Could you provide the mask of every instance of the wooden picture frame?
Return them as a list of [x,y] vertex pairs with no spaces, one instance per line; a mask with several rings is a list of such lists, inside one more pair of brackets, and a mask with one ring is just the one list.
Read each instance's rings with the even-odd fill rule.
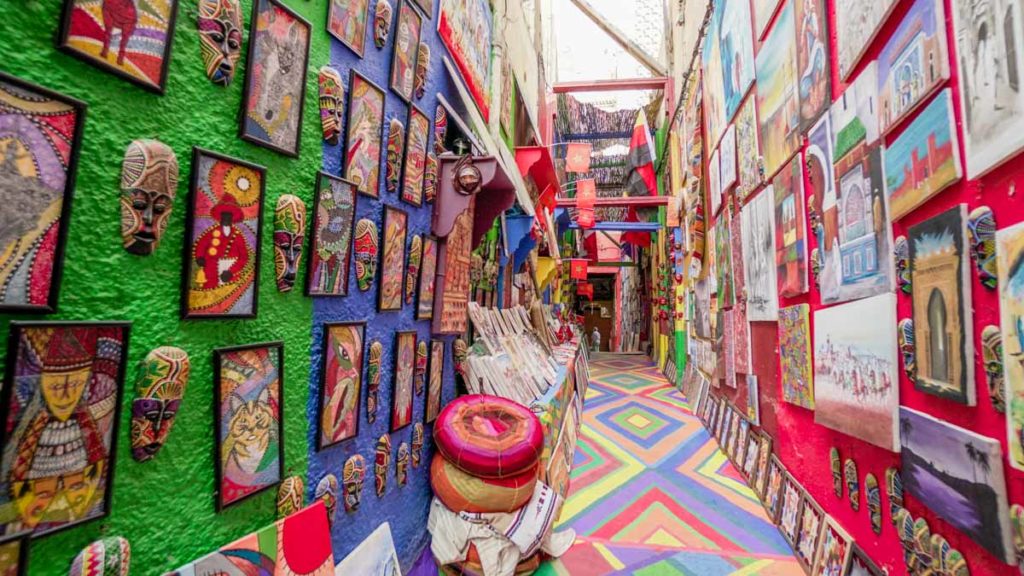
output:
[[[336,9],[340,9],[339,3],[346,0],[329,0],[328,9],[328,14],[326,26],[328,33],[348,48],[360,58],[364,57],[368,26],[370,22],[369,13],[369,0],[347,0],[349,3],[358,2],[361,7],[356,10],[361,12],[363,21],[361,26],[356,25],[355,30],[360,39],[346,38],[337,30],[333,26],[335,22]],[[361,28],[361,36],[359,33]]]
[[436,420],[442,408],[443,396],[443,382],[445,355],[445,344],[444,340],[432,339],[430,343],[428,354],[427,391],[424,412],[424,422],[429,425]]
[[[8,84],[15,89],[32,93],[67,106],[69,114],[74,114],[74,127],[71,135],[67,163],[64,167],[64,185],[61,193],[62,203],[57,223],[57,236],[52,255],[52,268],[49,272],[49,285],[45,291],[46,295],[45,302],[32,302],[32,289],[27,280],[20,298],[26,302],[12,303],[8,301],[11,285],[7,285],[4,278],[0,276],[0,285],[5,285],[5,290],[0,295],[0,313],[39,314],[48,314],[57,312],[72,204],[88,106],[83,102],[0,71],[0,101],[7,100],[3,84]],[[8,248],[0,244],[0,253]],[[16,268],[7,279],[18,273]],[[12,111],[10,115],[22,115]]]
[[[406,247],[408,236],[408,213],[399,208],[385,205],[381,231],[380,263],[379,268],[380,283],[378,289],[378,312],[401,311],[404,305],[404,282],[406,270]],[[401,237],[389,238],[390,225],[396,219],[401,219],[401,229],[396,232]],[[388,290],[390,282],[395,290],[393,294]],[[389,264],[398,266],[392,270],[388,270]],[[395,250],[399,251],[396,255]]]
[[[781,493],[785,483],[788,472],[774,453],[770,458],[768,469],[768,474],[764,486],[764,494],[762,498],[762,503],[772,523],[777,525],[781,507],[782,500]],[[780,478],[780,482],[773,492],[771,484],[776,477]],[[777,498],[776,502],[772,501]]]
[[[779,509],[779,513],[776,523],[782,536],[795,552],[801,526],[800,524],[803,511],[803,497],[805,491],[792,475],[786,472],[783,482],[781,492],[782,494]],[[793,513],[793,533],[789,534],[786,528],[783,524],[788,509],[787,502],[787,497],[790,493],[794,494],[795,501]]]
[[770,464],[773,448],[773,438],[762,430],[760,437],[761,444],[758,455],[758,462],[755,468],[754,477],[751,481],[751,485],[756,495],[763,501],[765,500],[765,489],[767,485],[767,475],[770,468]]
[[[319,387],[317,393],[317,451],[321,451],[329,447],[334,446],[358,436],[360,424],[360,413],[364,374],[364,367],[368,353],[368,348],[366,340],[366,321],[362,322],[349,322],[327,323],[323,324],[322,348],[321,346]],[[349,370],[355,373],[356,381],[354,388],[354,404],[351,409],[354,414],[352,420],[354,427],[348,434],[340,438],[329,439],[325,438],[324,417],[326,413],[329,380],[328,371],[331,360],[332,328],[355,328],[359,331],[358,340],[352,348],[352,352],[358,352],[358,358],[348,358],[353,365]]]
[[[214,453],[215,483],[215,506],[217,513],[247,500],[278,485],[284,479],[284,390],[284,369],[283,342],[279,341],[219,348],[213,350],[213,371]],[[224,487],[225,475],[222,460],[225,447],[222,438],[222,426],[231,426],[231,418],[226,423],[222,416],[222,396],[224,392],[222,378],[225,356],[235,353],[264,350],[276,360],[277,379],[277,403],[278,409],[276,429],[277,435],[277,479],[257,487],[247,493],[229,501],[225,500]],[[250,405],[257,401],[263,392],[259,392],[256,400],[242,400],[246,402],[241,409],[253,411]],[[268,431],[268,448],[273,439],[269,435],[275,429],[271,427]],[[271,382],[263,389],[268,392],[268,402]]]
[[415,320],[433,320],[434,301],[436,293],[436,281],[440,244],[437,238],[431,235],[423,235],[423,255],[421,261],[417,291],[417,296],[415,316]]
[[[306,296],[347,296],[351,279],[351,264],[354,245],[356,214],[358,206],[358,188],[356,184],[342,178],[319,171],[314,198],[314,207],[310,223],[310,243],[305,292]],[[343,249],[343,254],[334,254],[331,259],[337,258],[336,262],[325,262],[319,255],[318,248],[322,242],[321,233],[322,225],[320,208],[324,208],[325,216],[329,216],[332,210],[345,211],[345,206],[339,206],[333,198],[339,191],[338,187],[348,187],[351,195],[351,214],[348,218],[347,247]],[[330,196],[331,206],[324,205],[324,196]],[[324,269],[328,267],[333,268],[333,272]],[[328,289],[328,285],[334,286]]]
[[[412,104],[415,88],[414,76],[419,54],[419,45],[423,35],[423,16],[406,0],[398,0],[395,16],[396,24],[394,31],[394,37],[389,86],[405,103]],[[403,26],[410,27],[410,36],[407,40],[407,46],[405,52],[401,50]],[[404,56],[408,60],[404,64],[401,59]],[[404,83],[408,84],[406,91]],[[415,27],[415,34],[411,31]]]
[[[380,198],[380,187],[383,179],[381,168],[384,145],[384,122],[386,102],[386,91],[355,70],[351,70],[349,79],[348,104],[346,112],[346,143],[343,160],[344,179],[357,184],[359,193],[374,198]],[[353,174],[353,167],[361,166],[367,170],[368,180]],[[375,103],[371,109],[367,109],[371,101],[364,96],[372,92],[379,101],[379,111]],[[356,121],[364,116],[365,110],[367,125],[364,130]]]
[[[800,515],[798,521],[798,531],[796,542],[793,547],[796,558],[806,572],[810,572],[821,542],[821,537],[827,518],[821,506],[804,490],[802,497],[802,501]],[[814,542],[812,546],[810,558],[804,557],[801,551],[801,545],[808,536],[804,531],[804,526],[805,516],[810,513],[816,514],[819,520],[819,523],[815,534],[810,535],[814,538]]]
[[[830,516],[828,516],[823,526],[815,562],[811,572],[811,576],[824,576],[822,569],[825,562],[834,563],[842,570],[849,566],[849,560],[851,553],[851,548],[854,544],[848,533]],[[842,541],[842,549],[839,558],[826,558],[825,555],[829,553],[826,549],[830,542],[831,538]]]
[[16,554],[16,570],[9,572],[10,564],[5,565],[0,561],[0,572],[7,576],[28,576],[29,553],[31,538],[31,532],[27,530],[0,537],[0,560],[7,554],[11,553],[10,547],[17,547]]
[[[411,105],[407,122],[405,147],[403,157],[401,195],[401,201],[417,207],[423,204],[426,162],[429,146],[429,141],[432,123],[429,117],[415,105]],[[422,141],[422,147],[414,147],[418,141]]]
[[859,563],[862,568],[867,571],[873,576],[885,576],[886,574],[867,554],[861,547],[854,542],[850,543],[850,552],[848,556],[846,565],[843,571],[843,576],[849,576],[853,574],[854,563]]
[[[229,318],[250,319],[256,317],[258,308],[262,231],[266,180],[266,169],[259,165],[194,146],[192,157],[192,171],[186,208],[185,237],[183,244],[180,314],[182,319],[224,319]],[[223,225],[218,226],[211,218],[206,218],[212,222],[200,236],[196,238],[196,205],[198,200],[202,163],[206,157],[216,162],[229,163],[248,171],[248,175],[239,173],[237,181],[233,185],[241,194],[250,195],[252,183],[248,181],[250,176],[258,176],[260,181],[255,197],[242,203],[247,209],[255,206],[256,216],[255,226],[247,226],[255,244],[247,256],[253,260],[252,276],[246,291],[251,291],[251,305],[248,311],[231,311],[238,303],[230,304],[228,311],[219,311],[200,313],[191,301],[194,292],[200,292],[192,287],[192,280],[210,282],[209,276],[219,277],[223,273],[211,267],[210,273],[195,268],[205,268],[205,259],[210,256],[209,249],[203,256],[204,260],[202,264],[193,255],[197,244],[201,244],[206,233],[218,240]],[[220,203],[224,202],[224,211],[235,210],[245,216],[236,198],[226,191],[223,197],[211,202],[210,217]],[[210,240],[211,250],[215,246],[226,252],[230,251],[233,244],[215,244]],[[219,293],[225,286],[215,286],[208,288]],[[236,274],[243,273],[248,266],[244,265]],[[225,297],[229,296],[237,290],[229,290]],[[245,231],[239,233],[244,241]],[[243,222],[253,218],[241,218]],[[215,302],[219,307],[225,304]]]
[[[390,432],[394,433],[410,425],[413,419],[415,391],[415,363],[418,335],[415,330],[395,331],[394,360],[392,379],[392,387]],[[407,356],[408,371],[403,370],[403,356]],[[403,355],[403,345],[408,345],[408,355]],[[409,413],[400,415],[399,408]],[[403,404],[406,399],[408,400],[407,409]],[[407,371],[407,382],[402,381],[406,376]]]

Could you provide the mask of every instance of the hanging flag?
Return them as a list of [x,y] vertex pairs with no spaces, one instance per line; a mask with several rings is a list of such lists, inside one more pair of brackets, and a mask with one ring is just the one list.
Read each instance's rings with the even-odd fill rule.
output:
[[[629,243],[641,248],[650,248],[651,244],[651,234],[648,232],[625,232],[622,236],[622,242]],[[640,222],[639,216],[636,207],[630,206],[627,213],[626,222]]]
[[580,180],[576,182],[576,194],[575,196],[577,208],[582,209],[593,209],[596,201],[596,182],[592,179]]
[[570,278],[574,280],[579,280],[586,281],[588,273],[588,261],[584,259],[572,259],[570,262]]
[[556,206],[556,199],[555,188],[549,184],[539,196],[537,203],[537,208],[542,208],[550,213],[553,212]]
[[599,261],[598,232],[583,232],[583,248],[589,260],[595,262]]
[[589,171],[590,167],[592,151],[592,145],[589,143],[569,143],[567,147],[566,164],[565,171],[572,173],[584,173]]
[[586,282],[582,282],[577,285],[577,295],[580,297],[586,297],[593,301],[594,293],[594,289],[593,285]]
[[594,209],[577,209],[576,221],[580,228],[585,229],[593,228],[596,224],[596,219]]
[[630,143],[628,159],[630,170],[626,182],[628,196],[657,196],[657,186],[654,166],[655,156],[655,150],[644,110],[640,109],[638,113],[637,119],[634,125]]

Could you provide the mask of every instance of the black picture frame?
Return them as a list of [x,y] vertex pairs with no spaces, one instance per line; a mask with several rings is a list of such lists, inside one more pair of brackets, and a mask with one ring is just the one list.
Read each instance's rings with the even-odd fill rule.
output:
[[[180,319],[196,320],[213,319],[251,319],[256,317],[258,309],[264,201],[266,189],[266,169],[262,166],[195,146],[193,148],[190,181],[186,208],[185,233],[183,245],[180,308]],[[238,314],[198,314],[191,311],[189,302],[190,288],[190,279],[193,272],[191,255],[193,244],[195,203],[197,198],[198,166],[202,157],[208,157],[242,166],[260,173],[260,198],[257,218],[256,243],[254,250],[254,266],[252,310],[248,313]]]
[[[403,152],[400,188],[399,198],[403,202],[416,207],[422,207],[424,199],[424,185],[426,177],[426,158],[430,151],[430,139],[433,123],[431,119],[418,107],[414,104],[410,104],[406,125],[406,139]],[[406,196],[407,186],[407,173],[409,166],[411,147],[413,140],[413,117],[418,114],[423,118],[427,127],[424,135],[423,164],[423,171],[420,175],[418,201],[414,201]]]
[[[245,501],[279,485],[284,478],[285,469],[284,462],[284,426],[285,386],[284,343],[280,341],[217,348],[213,350],[213,383],[214,449],[215,488],[214,492],[215,508],[218,513]],[[277,427],[278,435],[278,480],[231,502],[224,503],[222,491],[223,471],[221,467],[221,459],[222,443],[220,439],[220,431],[222,424],[220,405],[222,357],[227,353],[241,351],[263,349],[263,348],[276,350],[278,365],[278,380],[279,392],[278,401],[280,408]]]
[[[885,576],[886,574],[867,554],[856,542],[849,542],[850,548],[843,571],[844,576],[851,574],[855,558],[863,564],[866,569],[870,572],[872,576]],[[827,522],[823,521],[823,533]],[[818,543],[820,548],[821,542]]]
[[[775,521],[780,533],[783,538],[795,553],[800,533],[801,523],[803,511],[803,500],[806,493],[803,488],[787,470],[783,476],[783,483],[781,487],[781,493],[778,516]],[[785,497],[786,491],[791,487],[797,492],[796,515],[794,531],[792,538],[787,534],[782,524],[783,511],[785,510]]]
[[787,479],[788,472],[776,455],[773,454],[769,460],[767,471],[764,494],[762,500],[762,504],[769,518],[773,524],[778,525],[782,507],[782,496],[780,494],[777,508],[774,510],[771,502],[770,481],[773,468],[777,468],[782,480],[779,489],[780,493],[784,490]]
[[18,545],[18,551],[17,570],[13,576],[27,576],[28,572],[30,542],[31,540],[31,531],[25,530],[13,534],[0,537],[0,548],[15,543]]
[[[380,261],[378,268],[380,278],[378,289],[377,312],[400,312],[404,306],[404,284],[406,272],[407,243],[409,236],[409,222],[408,213],[404,210],[395,206],[384,205],[384,211],[380,233]],[[402,268],[398,279],[399,287],[399,302],[397,307],[385,309],[384,300],[385,275],[386,271],[384,265],[387,259],[387,228],[392,214],[400,214],[405,221],[405,230],[400,244],[402,252]]]
[[400,90],[400,86],[396,85],[396,76],[399,51],[397,37],[402,24],[403,8],[408,4],[410,13],[414,15],[418,21],[416,26],[419,31],[415,44],[412,48],[411,70],[415,73],[419,55],[419,45],[423,38],[423,15],[407,0],[398,0],[395,12],[395,39],[392,43],[393,47],[389,78],[389,88],[407,104],[412,104],[415,91],[414,82],[410,89],[409,94],[405,94]]
[[[821,541],[821,537],[827,518],[822,507],[812,498],[808,492],[801,487],[802,493],[801,498],[801,502],[796,541],[793,546],[794,551],[794,555],[806,572],[810,573],[813,567]],[[819,523],[817,533],[813,536],[816,540],[812,552],[812,556],[809,560],[805,560],[800,554],[799,550],[799,546],[803,539],[803,521],[804,517],[810,510],[819,516]]]
[[59,292],[62,279],[67,239],[79,160],[83,138],[88,105],[81,101],[0,71],[0,82],[7,83],[19,88],[71,106],[77,115],[77,120],[71,144],[68,166],[65,172],[65,185],[62,195],[62,203],[49,290],[46,305],[18,304],[6,304],[0,300],[0,313],[39,314],[51,314],[58,311]]
[[433,19],[433,15],[435,4],[435,0],[413,0],[415,6],[417,6],[427,19]]
[[[312,26],[307,20],[278,0],[254,0],[249,32],[249,42],[246,59],[247,67],[239,113],[239,124],[238,137],[243,140],[293,158],[298,158],[300,154],[305,100],[307,88],[307,76],[312,37]],[[295,146],[292,151],[252,135],[246,131],[246,112],[252,92],[254,58],[259,36],[257,29],[258,16],[264,6],[269,6],[278,8],[287,14],[299,24],[306,28],[307,41],[305,46],[301,68],[302,76],[300,95],[298,99],[298,120],[296,125]]]
[[[416,330],[405,330],[401,331],[395,331],[394,352],[391,395],[389,433],[394,433],[411,425],[415,418],[415,355],[418,342],[418,334]],[[401,341],[402,337],[412,335],[412,365],[410,369],[411,377],[409,391],[409,397],[411,414],[408,422],[399,426],[395,419],[396,412],[395,407],[397,399],[398,385],[398,376],[400,357]]]
[[169,0],[171,5],[167,31],[167,40],[161,64],[160,81],[158,85],[150,84],[104,61],[98,60],[94,56],[84,53],[69,45],[70,26],[76,0],[64,0],[63,4],[60,29],[56,38],[56,47],[62,52],[85,63],[160,96],[165,94],[167,81],[172,53],[179,5],[179,0]]
[[[309,245],[310,253],[307,259],[307,272],[304,292],[306,296],[327,297],[342,297],[348,295],[352,276],[351,266],[354,247],[356,217],[359,196],[358,185],[346,179],[322,171],[318,173],[314,198],[314,208],[310,222],[309,230],[310,240]],[[326,292],[314,291],[313,286],[315,270],[314,259],[318,242],[317,226],[321,196],[324,189],[325,181],[338,182],[348,186],[352,192],[352,216],[349,223],[350,237],[343,266],[344,274],[344,280],[342,290],[336,294]]]
[[[367,322],[363,321],[345,322],[324,323],[323,328],[320,361],[320,375],[318,379],[319,384],[317,394],[316,446],[318,452],[356,438],[359,434],[363,393],[365,377],[364,373],[369,348],[366,339],[366,328]],[[360,362],[358,370],[360,379],[356,393],[355,416],[355,430],[350,436],[337,441],[325,444],[323,440],[323,416],[325,393],[327,378],[327,353],[330,342],[330,329],[334,327],[352,327],[359,326],[362,332],[361,337],[362,346]]]
[[355,55],[362,59],[365,54],[365,45],[368,34],[366,29],[371,27],[373,21],[370,16],[370,0],[360,0],[366,3],[365,12],[366,23],[365,23],[362,37],[363,45],[358,47],[349,44],[347,40],[334,33],[330,26],[334,10],[337,0],[328,0],[328,6],[327,23],[326,28],[329,34],[343,45],[350,49]]
[[[436,236],[428,234],[423,234],[423,250],[424,258],[421,258],[421,263],[417,288],[414,316],[417,321],[428,320],[433,320],[434,302],[434,296],[436,296],[436,288],[437,284],[436,280],[440,251],[440,244],[439,240]],[[424,273],[424,268],[423,264],[427,250],[428,243],[434,244],[435,262],[432,278],[428,278]],[[433,295],[430,299],[430,307],[429,314],[424,314],[422,306],[425,286],[424,281],[433,281]]]
[[354,100],[355,85],[358,80],[374,90],[380,95],[381,106],[379,115],[377,119],[377,131],[378,142],[376,147],[370,146],[366,148],[377,150],[376,166],[378,171],[376,184],[370,189],[364,190],[362,185],[357,185],[357,190],[360,194],[376,199],[380,199],[380,187],[385,179],[381,167],[386,145],[384,138],[384,121],[387,102],[387,91],[353,68],[349,74],[348,103],[346,110],[345,141],[343,160],[343,178],[352,181],[349,169],[352,159],[350,155],[352,137]]
[[[424,402],[424,424],[431,424],[436,421],[441,411],[444,407],[443,397],[444,389],[445,341],[440,339],[429,339],[428,356],[428,365],[426,377],[426,396]],[[440,379],[440,390],[437,392],[438,396],[438,411],[432,418],[429,410],[431,393],[431,375],[434,369],[433,357],[433,349],[435,345],[441,345],[440,365],[441,376]]]
[[[75,321],[43,321],[39,322],[11,321],[8,335],[8,346],[2,391],[0,391],[0,421],[9,423],[16,368],[16,361],[21,333],[25,329],[36,328],[59,327],[119,328],[122,332],[122,351],[116,380],[115,403],[113,418],[110,432],[111,436],[108,459],[107,477],[104,489],[104,499],[102,512],[94,517],[78,520],[38,534],[33,530],[28,538],[37,538],[51,535],[84,524],[109,517],[112,506],[112,496],[111,491],[115,479],[118,437],[124,394],[125,377],[128,365],[129,348],[132,322],[108,321],[83,322]],[[0,449],[6,446],[9,439],[5,426],[0,428]],[[0,462],[3,457],[0,451]]]

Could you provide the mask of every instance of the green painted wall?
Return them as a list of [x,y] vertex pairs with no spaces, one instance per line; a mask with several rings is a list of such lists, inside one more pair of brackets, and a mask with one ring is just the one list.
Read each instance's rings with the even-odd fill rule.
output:
[[[275,520],[273,490],[217,514],[214,508],[212,352],[215,347],[282,339],[285,344],[285,448],[287,472],[305,475],[307,455],[307,418],[312,302],[298,291],[281,296],[274,287],[271,231],[273,207],[281,193],[296,193],[311,207],[314,182],[322,161],[317,104],[316,71],[328,59],[329,39],[323,25],[327,0],[285,0],[314,24],[300,159],[291,159],[238,140],[238,119],[246,57],[232,86],[224,90],[207,81],[199,53],[195,0],[181,0],[166,96],[157,96],[55,50],[54,38],[58,31],[62,0],[27,0],[0,5],[0,69],[89,103],[69,236],[58,315],[22,319],[127,320],[134,321],[112,494],[112,512],[108,517],[37,540],[32,544],[30,576],[64,576],[78,550],[102,535],[125,535],[133,546],[132,576],[161,574]],[[243,321],[179,321],[179,290],[186,193],[193,144],[262,164],[267,168],[267,193],[264,218],[258,319]],[[148,259],[129,255],[120,247],[118,195],[121,161],[128,142],[141,137],[161,139],[175,150],[181,165],[182,180],[169,229],[157,253]],[[186,396],[167,446],[153,461],[138,465],[129,454],[129,416],[135,365],[151,349],[160,345],[178,345],[190,353],[194,369]],[[6,337],[9,321],[20,317],[0,314],[0,335]],[[252,0],[242,0],[246,15],[246,49]]]

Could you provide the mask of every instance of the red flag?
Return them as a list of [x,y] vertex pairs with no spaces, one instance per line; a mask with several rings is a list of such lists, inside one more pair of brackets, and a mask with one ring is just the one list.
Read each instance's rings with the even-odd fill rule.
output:
[[570,262],[570,278],[574,280],[579,280],[586,281],[588,273],[588,261],[583,259],[572,259]]
[[645,112],[641,109],[635,122],[630,143],[628,157],[630,169],[626,185],[627,191],[629,196],[657,195],[657,187],[656,176],[654,168],[655,150],[652,142]]
[[566,164],[565,171],[572,173],[583,173],[590,171],[590,166],[592,151],[592,145],[589,143],[570,143],[567,147]]
[[595,227],[596,221],[594,210],[592,209],[578,209],[577,212],[576,220],[581,229],[589,229]]
[[[622,235],[622,242],[629,243],[642,248],[649,248],[651,245],[651,234],[648,232],[627,232]],[[639,222],[639,217],[636,208],[631,206],[628,210],[627,216],[625,222]]]
[[550,213],[553,212],[556,206],[556,198],[554,186],[548,185],[538,198],[538,206],[546,210]]
[[589,260],[596,262],[599,260],[598,240],[596,232],[585,232],[583,239],[583,247]]
[[586,282],[582,282],[577,285],[577,295],[581,297],[586,297],[593,300],[594,293],[594,289],[593,285]]
[[577,208],[584,210],[593,208],[596,201],[596,182],[592,179],[583,180],[577,181],[576,192],[575,196]]

